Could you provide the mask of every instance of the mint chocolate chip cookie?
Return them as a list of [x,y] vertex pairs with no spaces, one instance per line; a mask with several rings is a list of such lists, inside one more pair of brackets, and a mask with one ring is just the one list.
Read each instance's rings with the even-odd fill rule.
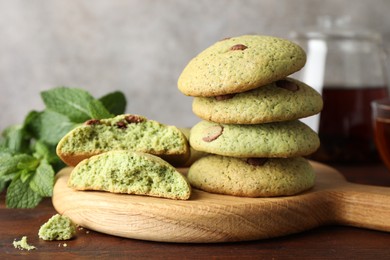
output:
[[168,126],[141,116],[128,114],[124,114],[113,118],[97,120],[88,120],[85,124],[74,129],[62,138],[57,146],[57,154],[65,163],[71,166],[75,166],[82,160],[101,153],[114,150],[129,150],[149,153],[160,156],[168,161],[186,161],[189,156],[189,147],[187,139],[181,131],[175,126]]
[[97,190],[115,193],[121,193],[159,197],[173,199],[188,200],[191,194],[191,188],[186,178],[172,166],[160,158],[150,154],[128,151],[110,151],[89,158],[79,163],[72,171],[68,181],[68,186],[77,190]]
[[192,106],[193,112],[202,119],[219,123],[232,124],[254,124],[293,120],[310,116],[319,113],[323,106],[322,96],[314,89],[300,81],[290,78],[285,78],[261,87],[241,93],[224,95],[213,97],[194,97]]
[[181,92],[189,96],[200,96],[205,97],[223,95],[242,92],[259,87],[284,78],[289,75],[301,69],[304,65],[306,61],[306,55],[303,49],[289,40],[269,36],[249,35],[242,35],[244,36],[235,37],[222,40],[209,47],[192,59],[183,70],[178,80],[178,87]]
[[249,158],[244,159],[215,155],[211,155],[200,159],[191,166],[188,173],[188,177],[189,181],[193,187],[207,192],[246,197],[264,197],[293,195],[309,189],[314,185],[315,179],[315,174],[313,169],[307,160],[301,157],[272,159],[268,158]]
[[222,124],[206,121],[202,121],[197,124],[191,129],[190,138],[190,145],[197,150],[220,155],[236,157],[267,157],[272,158],[279,157],[283,158],[309,155],[318,149],[320,142],[317,134],[309,127],[298,120],[250,125]]

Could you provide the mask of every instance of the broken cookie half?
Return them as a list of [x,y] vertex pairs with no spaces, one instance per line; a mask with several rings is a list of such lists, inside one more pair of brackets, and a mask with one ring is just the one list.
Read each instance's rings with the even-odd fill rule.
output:
[[123,114],[112,118],[96,120],[97,119],[90,120],[66,134],[58,143],[56,152],[63,162],[70,166],[75,166],[80,162],[85,159],[95,155],[114,150],[129,150],[148,153],[159,156],[172,164],[177,165],[188,160],[190,152],[188,141],[184,135],[177,127],[165,125],[156,121],[148,119],[139,115]]
[[140,152],[126,151],[111,151],[96,155],[84,160],[77,165],[72,171],[68,182],[68,186],[77,190],[97,190],[115,193],[121,193],[159,197],[172,199],[185,200],[189,199],[191,194],[191,188],[186,178],[167,162],[156,156]]

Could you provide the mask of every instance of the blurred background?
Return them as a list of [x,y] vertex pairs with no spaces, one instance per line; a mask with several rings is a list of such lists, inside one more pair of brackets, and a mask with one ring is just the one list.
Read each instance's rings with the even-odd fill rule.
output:
[[354,26],[379,32],[387,43],[390,39],[390,0],[357,0],[353,1],[341,0],[276,0],[200,0],[196,1],[184,0],[97,0],[93,1],[81,0],[70,1],[50,0],[16,0],[10,1],[0,0],[0,130],[11,124],[20,123],[30,110],[40,110],[44,108],[39,92],[58,86],[80,87],[97,97],[116,90],[124,92],[128,101],[127,112],[144,115],[160,122],[182,126],[191,126],[200,120],[192,114],[191,106],[192,99],[181,94],[177,88],[177,79],[182,70],[191,58],[216,41],[226,37],[247,34],[263,34],[289,38],[290,32],[314,25],[319,16],[330,15],[336,17],[347,17]]

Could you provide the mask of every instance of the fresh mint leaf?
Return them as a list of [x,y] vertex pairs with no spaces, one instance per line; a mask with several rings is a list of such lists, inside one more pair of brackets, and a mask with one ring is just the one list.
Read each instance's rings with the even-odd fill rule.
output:
[[49,164],[56,164],[61,161],[60,160],[56,153],[55,148],[57,147],[47,145],[41,141],[37,141],[34,146],[34,151],[33,155],[35,158],[42,159],[46,160]]
[[101,101],[97,100],[94,100],[90,102],[88,106],[89,112],[91,116],[91,118],[96,119],[101,119],[113,117],[114,115],[109,112],[105,107]]
[[33,208],[37,206],[42,199],[42,196],[41,196],[33,190],[30,187],[29,181],[22,182],[20,175],[16,175],[8,187],[6,195],[6,206],[9,208]]
[[[34,171],[38,167],[39,163],[39,159],[38,159],[34,157],[29,155],[26,155],[22,158],[24,159],[19,159],[19,162],[17,163],[17,167],[19,170]],[[20,156],[15,156],[16,158],[20,158]]]
[[10,150],[6,148],[1,148],[0,151],[0,168],[2,164],[2,162],[5,162],[13,156],[13,152]]
[[52,166],[45,160],[42,160],[30,182],[30,188],[43,197],[48,197],[52,196],[53,189],[54,183],[54,177],[55,173]]
[[19,171],[21,181],[24,182],[25,182],[30,179],[33,175],[34,172],[30,171],[26,169],[22,169],[24,170]]
[[68,117],[52,110],[47,109],[42,112],[35,115],[35,121],[26,122],[26,128],[31,130],[36,138],[43,141],[48,144],[55,145],[60,141],[63,136],[78,125],[70,120]]
[[54,171],[54,172],[58,172],[58,171],[66,166],[60,159],[57,155],[56,152],[56,146],[54,145],[48,145],[45,143],[41,141],[36,141],[33,147],[33,153],[32,155],[36,158],[40,160],[44,160],[49,164],[50,164]]
[[46,145],[41,141],[37,141],[34,146],[34,151],[33,156],[36,158],[41,159],[45,159],[49,161],[50,161],[49,159],[51,158],[52,154],[48,146]]
[[24,152],[28,150],[29,143],[27,139],[22,125],[12,125],[4,130],[2,133],[3,141],[3,146],[13,151],[18,152]]
[[0,176],[0,192],[3,192],[4,190],[7,186],[9,181],[11,181],[14,177],[14,175],[4,175]]
[[59,87],[50,90],[41,92],[41,96],[46,106],[46,108],[54,111],[58,113],[66,116],[73,122],[77,123],[81,123],[91,118],[88,107],[90,102],[94,100],[93,96],[86,91],[81,89],[75,88]]
[[[0,193],[4,190],[6,186],[9,182],[11,180],[17,175],[21,176],[22,180],[28,178],[29,170],[20,170],[27,165],[31,164],[31,160],[36,160],[31,156],[27,154],[18,154],[14,155],[14,154],[10,152],[2,151],[0,154]],[[35,170],[33,165],[32,169]]]
[[25,131],[29,136],[32,139],[37,139],[39,135],[39,133],[41,126],[40,119],[39,119],[42,113],[43,112],[34,111],[30,111],[26,117],[23,124],[23,127]]
[[49,109],[47,109],[40,115],[41,127],[40,132],[39,139],[44,141],[49,144],[56,145],[61,139],[61,138],[78,125],[78,124],[73,122],[69,120],[69,118],[56,112]]
[[104,96],[99,99],[105,107],[111,114],[115,115],[119,115],[125,113],[126,106],[127,104],[125,96],[122,92],[118,91],[115,91]]
[[18,154],[14,155],[8,154],[10,155],[3,154],[0,158],[0,176],[5,175],[12,174],[17,172],[22,168],[24,164],[28,164],[31,160],[35,160],[33,157],[27,154]]

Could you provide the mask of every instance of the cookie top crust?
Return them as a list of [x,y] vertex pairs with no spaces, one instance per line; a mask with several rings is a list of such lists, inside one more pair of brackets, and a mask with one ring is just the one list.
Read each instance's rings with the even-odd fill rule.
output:
[[285,39],[270,36],[250,35],[237,36],[239,37],[228,38],[217,42],[200,53],[189,62],[180,75],[178,81],[178,88],[184,94],[190,96],[215,96],[242,92],[262,86],[283,78],[299,70],[305,65],[306,59],[305,51],[298,45]]

